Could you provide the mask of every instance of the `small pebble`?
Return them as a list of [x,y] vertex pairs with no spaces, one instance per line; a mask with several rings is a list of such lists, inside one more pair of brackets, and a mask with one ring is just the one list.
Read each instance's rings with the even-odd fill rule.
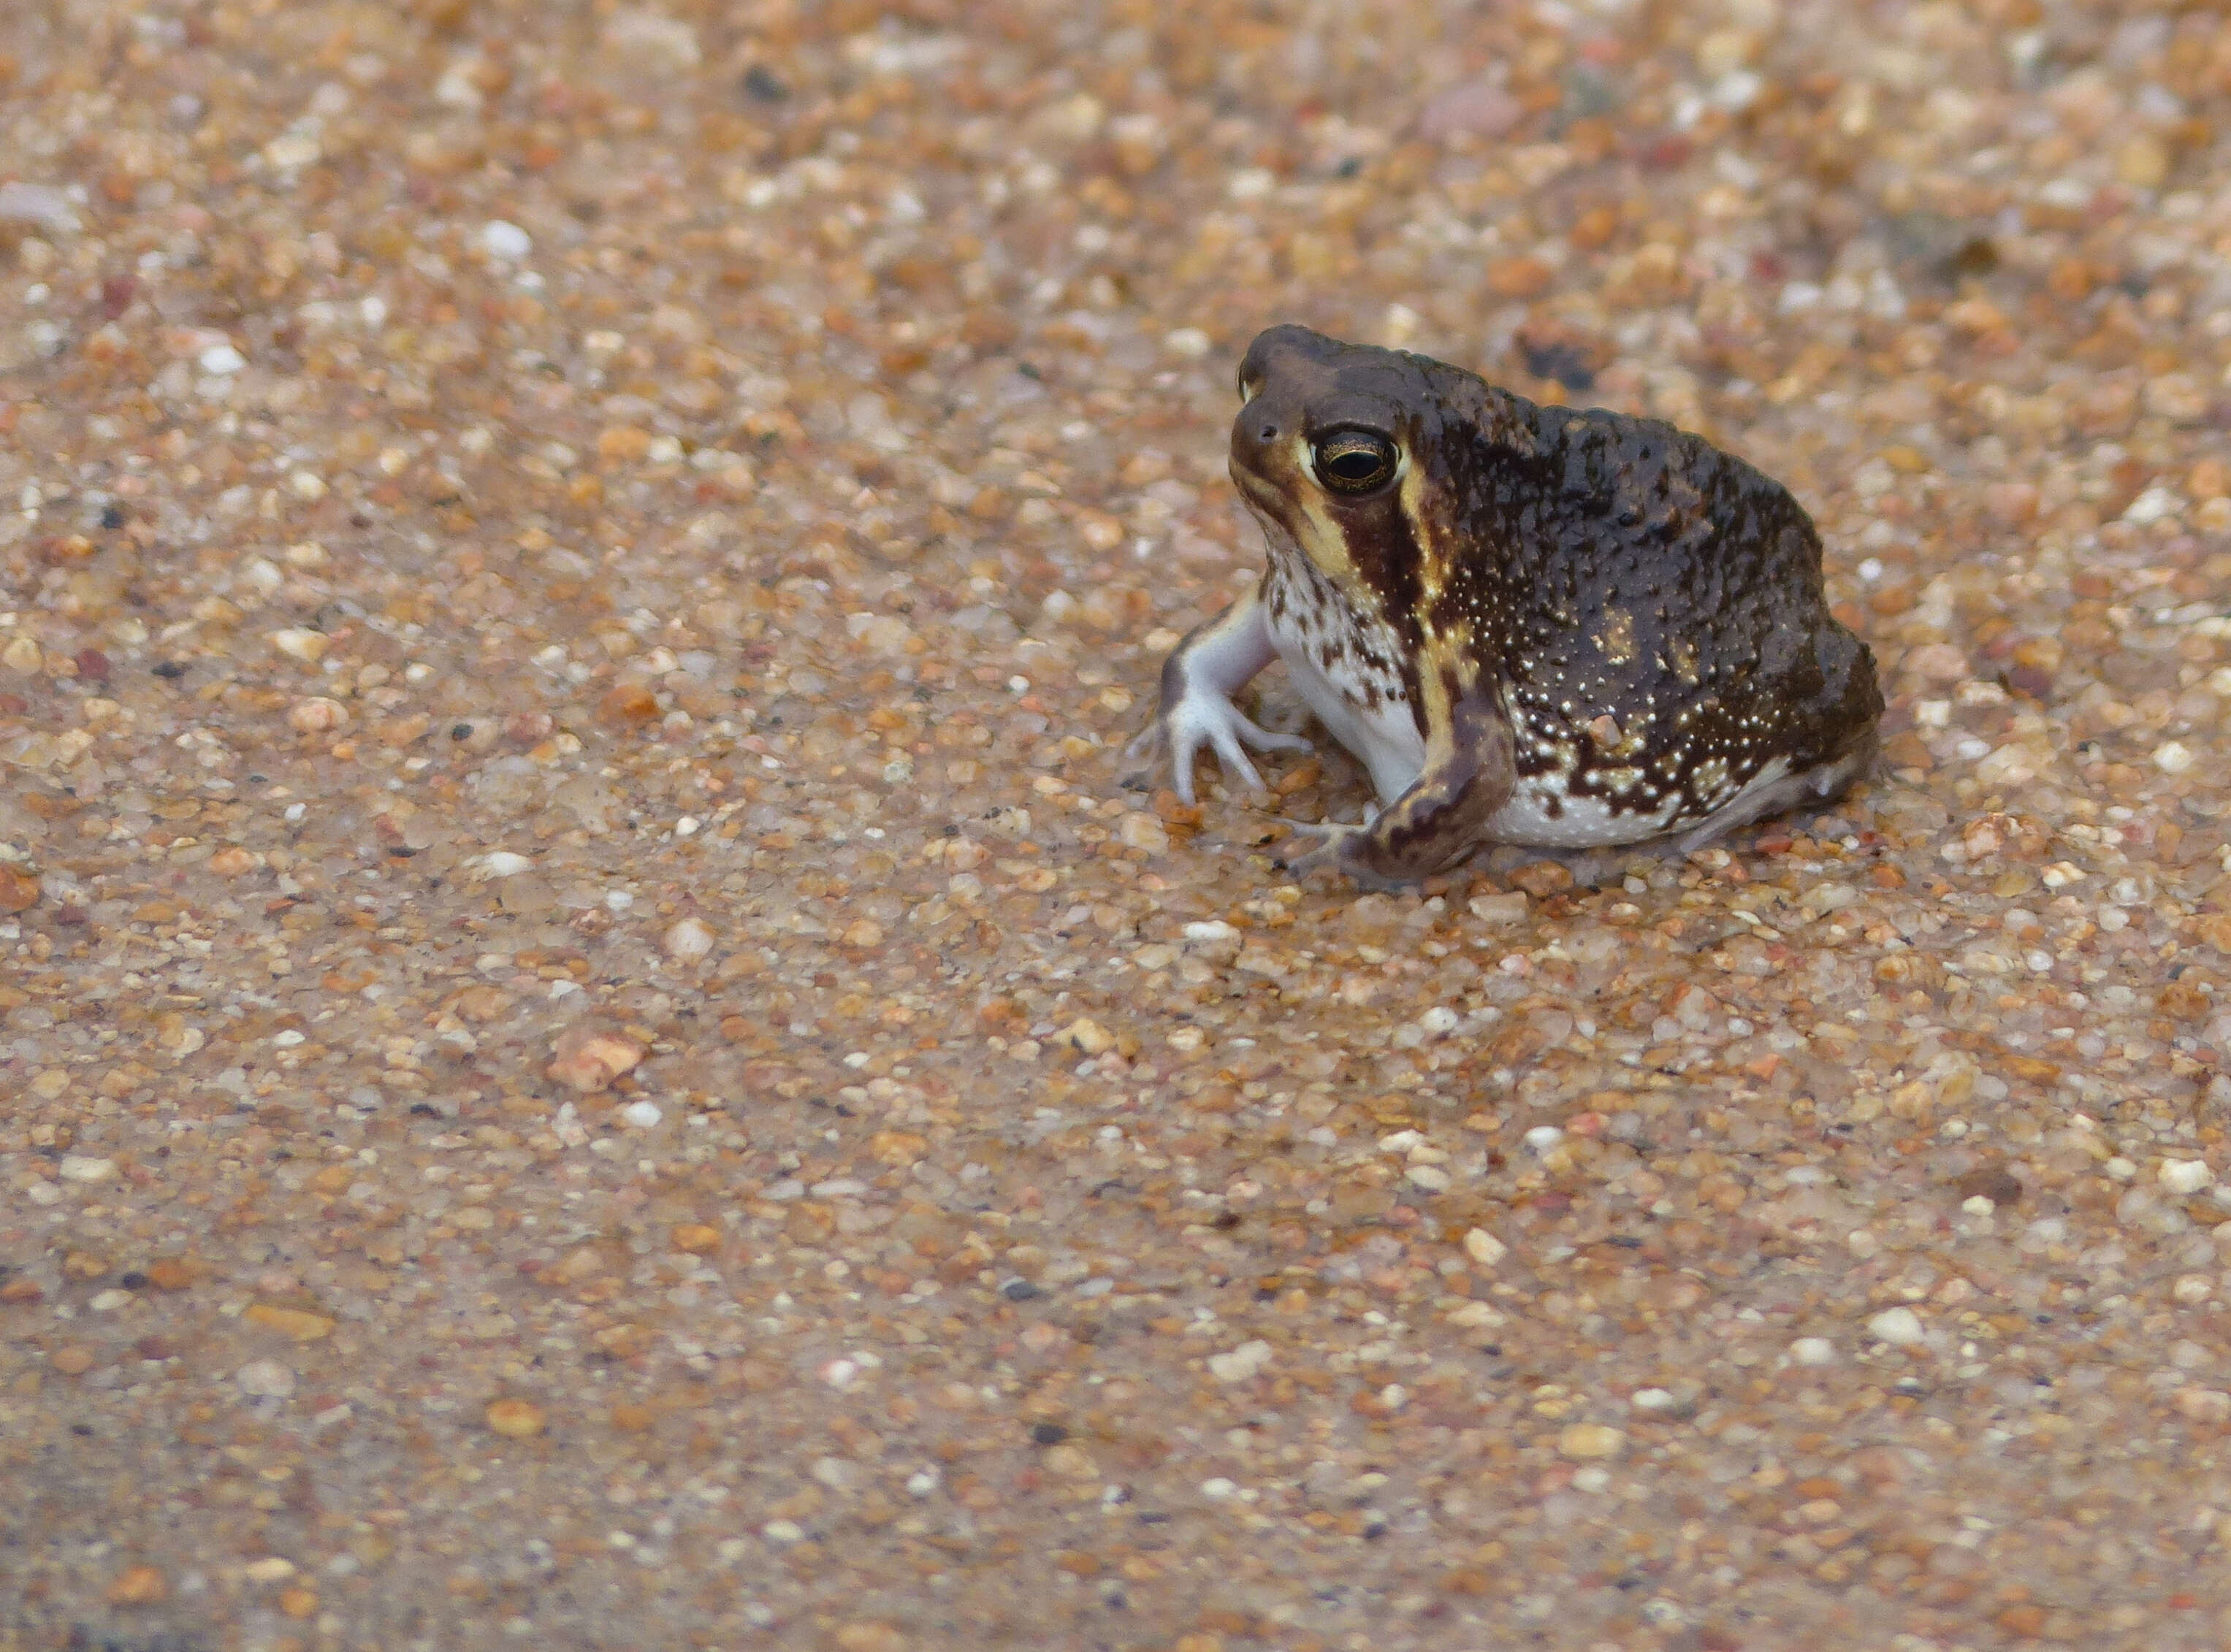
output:
[[260,1303],[249,1306],[241,1316],[243,1322],[262,1326],[298,1342],[321,1340],[331,1333],[336,1322],[332,1317],[303,1310]]
[[296,1384],[295,1373],[288,1366],[274,1359],[258,1359],[243,1365],[236,1372],[234,1380],[244,1393],[255,1397],[284,1397],[294,1393]]
[[2203,1159],[2166,1159],[2161,1165],[2158,1175],[2161,1184],[2170,1192],[2179,1195],[2189,1195],[2205,1190],[2214,1180],[2214,1172]]
[[312,629],[294,628],[277,630],[269,634],[268,641],[279,652],[304,663],[313,664],[323,659],[331,647],[331,640],[325,633]]
[[491,1431],[503,1436],[515,1438],[533,1437],[544,1432],[546,1426],[546,1414],[540,1406],[521,1398],[506,1397],[490,1402],[484,1410],[484,1421]]
[[120,1606],[137,1606],[159,1604],[169,1597],[169,1584],[165,1574],[155,1566],[143,1564],[129,1567],[117,1576],[106,1592],[109,1604]]
[[1245,1381],[1258,1374],[1271,1362],[1273,1352],[1269,1342],[1255,1339],[1229,1352],[1210,1356],[1208,1362],[1211,1371],[1219,1382],[1230,1384]]
[[1492,1268],[1499,1264],[1509,1254],[1507,1244],[1484,1229],[1472,1228],[1464,1235],[1463,1246],[1468,1256],[1482,1267]]
[[1898,1306],[1872,1315],[1867,1323],[1868,1333],[1879,1341],[1893,1346],[1914,1345],[1924,1341],[1926,1334],[1923,1322],[1911,1309]]
[[715,939],[711,927],[700,919],[686,918],[676,922],[669,928],[664,938],[664,948],[669,955],[680,963],[694,963],[705,958],[714,948]]
[[1115,1042],[1113,1035],[1098,1023],[1089,1018],[1078,1018],[1058,1036],[1059,1039],[1086,1055],[1100,1055],[1113,1048]]
[[1626,1437],[1621,1430],[1604,1424],[1583,1423],[1568,1426],[1558,1436],[1557,1447],[1562,1455],[1578,1459],[1597,1459],[1615,1456],[1624,1449]]
[[598,1033],[561,1049],[545,1070],[546,1075],[563,1086],[582,1093],[599,1092],[635,1068],[644,1054],[640,1047],[630,1041],[611,1035]]
[[491,256],[513,262],[523,261],[532,250],[533,242],[527,233],[514,223],[498,219],[486,223],[482,231],[482,243]]

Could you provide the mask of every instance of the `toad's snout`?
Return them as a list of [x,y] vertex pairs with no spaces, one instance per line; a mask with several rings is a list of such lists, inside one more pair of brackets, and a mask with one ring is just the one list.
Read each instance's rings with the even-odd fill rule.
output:
[[1283,398],[1266,391],[1251,399],[1240,410],[1232,428],[1230,456],[1233,468],[1276,483],[1290,469],[1294,433],[1299,427],[1298,411],[1278,404]]

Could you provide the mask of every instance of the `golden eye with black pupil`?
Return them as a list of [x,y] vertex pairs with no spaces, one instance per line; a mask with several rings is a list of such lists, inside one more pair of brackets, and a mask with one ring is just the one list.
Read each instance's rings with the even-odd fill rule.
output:
[[1385,437],[1368,430],[1351,429],[1333,432],[1316,442],[1313,455],[1316,471],[1325,486],[1335,492],[1350,494],[1366,494],[1383,485],[1395,472],[1398,456],[1396,447]]

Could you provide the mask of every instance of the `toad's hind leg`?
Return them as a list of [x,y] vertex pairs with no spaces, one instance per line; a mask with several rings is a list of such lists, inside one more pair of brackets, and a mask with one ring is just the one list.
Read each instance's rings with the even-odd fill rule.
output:
[[1277,655],[1257,591],[1250,590],[1218,617],[1190,632],[1166,660],[1161,675],[1160,704],[1154,723],[1127,747],[1126,757],[1138,765],[1127,780],[1142,781],[1166,753],[1173,765],[1173,784],[1181,801],[1189,805],[1194,802],[1193,758],[1204,746],[1212,751],[1226,770],[1255,790],[1263,784],[1245,750],[1308,752],[1313,749],[1306,739],[1263,729],[1238,710],[1231,698]]
[[1866,738],[1840,757],[1793,773],[1785,774],[1749,788],[1716,814],[1674,841],[1674,851],[1682,857],[1708,847],[1734,829],[1794,810],[1828,805],[1871,771],[1878,752],[1878,736],[1870,729]]

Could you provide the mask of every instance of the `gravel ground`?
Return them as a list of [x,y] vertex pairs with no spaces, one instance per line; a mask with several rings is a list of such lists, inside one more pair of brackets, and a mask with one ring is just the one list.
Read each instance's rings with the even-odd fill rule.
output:
[[[2231,36],[2215,8],[2068,0],[1265,3],[1051,0],[597,4],[460,0],[29,0],[0,35],[0,1646],[30,1649],[904,1648],[1340,1649],[2217,1648],[2231,1637],[2231,1237],[2224,702],[2231,697]],[[1221,469],[1237,352],[1276,319],[1442,354],[1521,390],[1677,418],[1787,479],[1821,521],[1839,610],[1872,639],[1892,701],[1882,774],[1839,808],[1589,890],[1536,863],[1397,900],[1285,881],[1269,816],[1357,809],[1361,777],[1336,754],[1279,767],[1275,800],[1211,786],[1198,813],[1116,783],[1166,649],[1260,566]]]

